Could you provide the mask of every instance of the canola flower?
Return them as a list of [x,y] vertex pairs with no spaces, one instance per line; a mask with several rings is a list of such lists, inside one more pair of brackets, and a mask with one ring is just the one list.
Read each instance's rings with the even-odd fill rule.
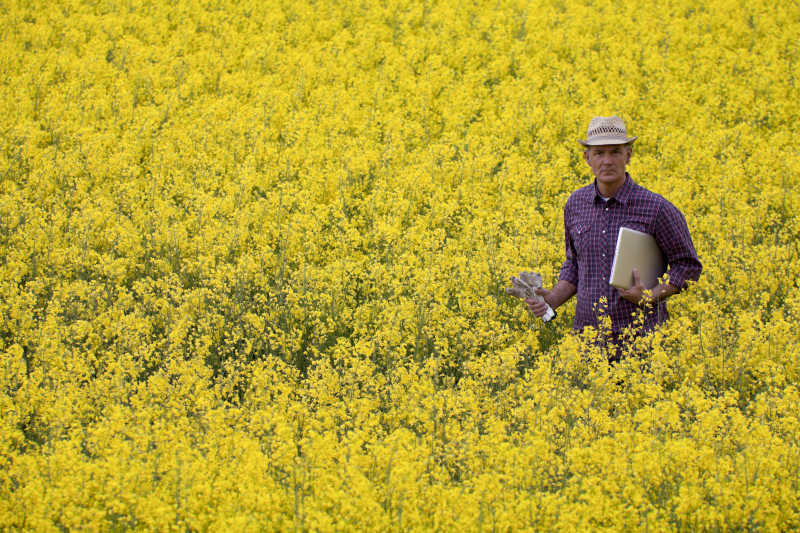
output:
[[[14,0],[0,4],[0,140],[0,527],[5,530],[425,531],[430,530],[790,530],[799,528],[800,278],[800,159],[796,137],[800,22],[795,5],[723,0],[620,3],[570,0],[289,2]],[[672,320],[654,336],[630,346],[631,357],[611,368],[589,337],[569,334],[570,306],[544,327],[503,291],[509,276],[532,268],[552,282],[563,258],[561,207],[570,192],[590,179],[576,142],[591,115],[623,115],[637,141],[629,170],[637,181],[675,202],[685,214],[705,270],[698,284],[670,301]]]

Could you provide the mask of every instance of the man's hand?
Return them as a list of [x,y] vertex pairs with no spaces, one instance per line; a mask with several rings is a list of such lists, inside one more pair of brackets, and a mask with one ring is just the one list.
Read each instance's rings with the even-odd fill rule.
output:
[[537,290],[542,288],[542,276],[536,272],[522,271],[518,277],[511,276],[512,287],[504,289],[506,293],[522,299],[527,303],[531,301],[543,304],[544,312],[534,315],[547,322],[556,317],[555,313],[548,305],[549,302],[544,302],[541,296],[536,293]]
[[577,291],[577,287],[571,283],[564,280],[559,280],[558,283],[549,290],[542,288],[537,288],[534,293],[542,297],[545,302],[539,302],[537,298],[527,298],[525,301],[531,311],[535,316],[539,317],[543,316],[546,312],[548,304],[554,310],[572,297]]
[[642,283],[637,269],[633,269],[633,276],[634,284],[628,289],[617,289],[621,297],[637,305],[644,303],[643,299],[645,299],[645,288]]
[[534,316],[541,318],[546,314],[549,305],[548,300],[551,291],[541,288],[536,288],[534,292],[543,298],[543,301],[535,298],[527,298],[525,301]]

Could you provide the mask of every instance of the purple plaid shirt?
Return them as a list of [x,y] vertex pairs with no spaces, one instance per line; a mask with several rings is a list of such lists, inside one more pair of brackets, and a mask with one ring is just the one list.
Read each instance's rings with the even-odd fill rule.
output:
[[[685,288],[687,280],[698,280],[702,267],[692,242],[684,216],[677,208],[664,198],[636,184],[626,172],[626,180],[615,196],[606,202],[597,191],[595,182],[573,192],[565,204],[564,215],[566,259],[560,271],[559,279],[570,282],[577,287],[577,303],[573,329],[580,330],[587,326],[597,327],[599,316],[610,315],[613,333],[619,333],[634,322],[639,307],[621,297],[616,288],[608,284],[619,228],[623,226],[651,234],[655,237],[667,263],[668,282],[679,289]],[[666,302],[662,300],[645,311],[643,330],[648,331],[668,318]]]

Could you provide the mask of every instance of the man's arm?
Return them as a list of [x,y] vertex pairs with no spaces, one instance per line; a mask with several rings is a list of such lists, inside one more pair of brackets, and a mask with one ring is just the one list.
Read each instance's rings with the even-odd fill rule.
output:
[[702,265],[699,260],[692,241],[685,218],[681,212],[673,205],[667,201],[663,206],[656,220],[654,236],[663,253],[669,268],[667,274],[668,281],[654,286],[647,295],[636,270],[633,271],[634,285],[628,290],[617,289],[621,297],[637,305],[642,303],[643,298],[650,302],[656,302],[667,298],[679,292],[686,287],[689,280],[697,281],[702,270]]
[[648,302],[655,302],[665,299],[674,294],[678,293],[680,289],[668,282],[658,284],[649,291],[646,290],[642,283],[637,269],[633,269],[633,273],[634,283],[632,287],[628,289],[617,289],[621,297],[637,305],[641,304],[643,299]]
[[[699,260],[691,238],[685,218],[681,212],[673,205],[667,201],[663,206],[656,219],[654,234],[656,241],[663,253],[669,268],[667,273],[669,285],[675,288],[678,292],[687,287],[687,281],[697,281],[702,271],[702,265]],[[671,295],[666,293],[665,297]]]

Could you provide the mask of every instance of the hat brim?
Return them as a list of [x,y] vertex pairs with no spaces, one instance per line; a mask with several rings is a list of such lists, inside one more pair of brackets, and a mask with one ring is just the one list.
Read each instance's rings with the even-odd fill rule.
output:
[[620,137],[596,137],[590,140],[591,141],[577,140],[580,144],[587,147],[590,146],[618,145],[632,144],[639,136],[634,136],[634,137],[623,139],[618,138]]

